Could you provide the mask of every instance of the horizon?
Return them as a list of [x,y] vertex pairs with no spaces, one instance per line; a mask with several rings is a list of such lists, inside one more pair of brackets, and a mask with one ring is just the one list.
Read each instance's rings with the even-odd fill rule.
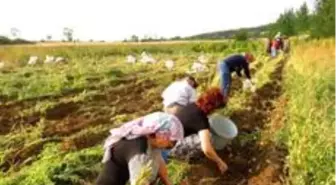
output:
[[[46,39],[47,35],[52,35],[52,41],[58,41],[63,40],[63,28],[68,27],[74,29],[73,38],[82,41],[94,40],[117,41],[128,39],[133,35],[143,38],[145,35],[156,38],[164,37],[169,38],[177,36],[184,37],[205,33],[242,28],[254,27],[268,24],[276,21],[280,14],[286,10],[291,8],[298,9],[305,1],[311,11],[314,5],[314,0],[291,0],[277,1],[263,0],[247,1],[239,0],[227,2],[222,2],[219,0],[200,0],[191,2],[187,1],[180,2],[176,0],[158,2],[154,0],[144,0],[141,2],[133,0],[126,0],[115,2],[111,2],[107,0],[101,0],[80,2],[76,0],[69,2],[62,0],[46,2],[41,0],[33,0],[28,2],[21,0],[4,0],[3,5],[7,8],[0,12],[0,35],[13,38],[10,31],[11,28],[17,28],[19,38],[35,41]],[[16,14],[15,11],[20,12]]]

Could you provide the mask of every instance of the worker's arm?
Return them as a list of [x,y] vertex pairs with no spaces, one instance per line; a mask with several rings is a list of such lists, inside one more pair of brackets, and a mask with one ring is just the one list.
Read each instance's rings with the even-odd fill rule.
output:
[[213,147],[211,142],[210,133],[209,129],[204,129],[200,131],[199,130],[198,134],[200,138],[202,150],[207,157],[216,163],[221,172],[223,173],[227,170],[227,166],[225,162],[219,157],[217,153]]
[[244,73],[247,78],[250,79],[251,79],[250,73],[249,66],[246,61],[243,66]]
[[169,179],[168,174],[167,167],[166,169],[166,164],[164,160],[160,154],[160,157],[158,157],[159,165],[159,176],[161,180],[164,185],[172,185],[172,184]]

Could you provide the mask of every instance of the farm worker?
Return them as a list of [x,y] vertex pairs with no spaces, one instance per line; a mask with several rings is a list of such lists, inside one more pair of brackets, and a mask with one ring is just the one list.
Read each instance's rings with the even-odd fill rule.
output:
[[201,145],[201,149],[207,158],[208,158],[216,163],[220,171],[223,173],[227,170],[227,164],[219,157],[214,148],[211,142],[211,138],[210,125],[208,118],[208,116],[216,110],[225,107],[226,101],[226,97],[221,93],[220,89],[216,87],[212,87],[207,90],[203,93],[200,96],[195,103],[191,103],[183,107],[173,114],[180,120],[183,126],[185,137],[195,134],[197,134],[199,137]]
[[267,54],[271,54],[272,40],[271,38],[267,38],[266,45],[266,52]]
[[271,56],[274,57],[276,56],[277,52],[279,49],[283,49],[283,43],[281,35],[281,32],[278,32],[274,38],[274,40],[272,42],[271,52]]
[[[145,184],[149,184],[156,180],[158,174],[165,185],[169,185],[173,184],[168,179],[166,166],[161,156],[161,149],[173,148],[177,141],[183,139],[184,135],[183,127],[179,119],[175,116],[167,113],[160,112],[156,112],[123,124],[121,127],[110,130],[110,135],[106,140],[104,146],[105,151],[103,159],[104,166],[96,182],[97,185],[125,185],[129,179],[131,185]],[[144,180],[146,183],[139,183],[139,180]]]
[[281,38],[281,32],[277,32],[277,33],[274,38],[277,39]]
[[195,78],[190,75],[187,74],[182,80],[176,81],[172,83],[165,89],[161,95],[163,99],[164,111],[166,112],[173,113],[175,112],[183,106],[186,106],[187,104],[195,102],[197,98],[197,94],[196,89],[198,85],[198,84],[195,79]]
[[[195,102],[197,99],[197,94],[196,89],[198,85],[198,84],[195,79],[195,78],[190,75],[187,74],[182,80],[176,81],[172,83],[163,91],[162,95],[161,95],[163,99],[164,111],[168,113],[172,113],[172,114],[179,110],[188,104]],[[169,150],[163,150],[162,153],[163,158],[167,163],[168,161]]]
[[249,64],[255,60],[253,55],[249,53],[245,53],[243,54],[236,54],[229,56],[221,61],[220,61],[218,65],[219,71],[220,84],[221,92],[222,92],[224,96],[228,98],[231,86],[231,73],[235,71],[239,77],[242,77],[241,72],[242,68],[244,72],[247,79],[246,81],[251,85],[252,85],[250,73]]
[[283,39],[283,50],[286,54],[287,53],[290,51],[290,41],[288,37],[289,36],[284,36]]
[[277,53],[278,50],[283,49],[283,42],[282,38],[279,38],[272,41],[271,53],[272,57],[275,57]]
[[[238,132],[237,128],[233,122],[229,119],[216,114],[215,116],[210,116],[209,119],[210,126],[211,142],[216,150],[220,150],[224,149],[227,144],[233,139],[237,136]],[[202,150],[200,137],[196,133],[189,136],[178,142],[175,146],[171,151],[169,155],[174,158],[185,159],[189,160],[192,159],[199,159],[202,154]]]

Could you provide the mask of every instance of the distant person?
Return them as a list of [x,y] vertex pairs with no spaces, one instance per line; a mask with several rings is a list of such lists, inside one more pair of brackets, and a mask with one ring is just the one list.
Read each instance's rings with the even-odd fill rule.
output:
[[249,64],[255,60],[254,56],[252,54],[248,53],[243,53],[245,54],[236,54],[229,56],[221,61],[220,61],[218,65],[219,71],[220,85],[221,91],[226,98],[230,97],[229,96],[232,81],[231,78],[231,73],[234,72],[240,77],[242,77],[241,72],[241,70],[243,70],[248,82],[252,85],[250,72],[249,65]]
[[278,32],[276,36],[275,35],[273,42],[272,40],[271,52],[271,56],[274,57],[277,55],[278,50],[282,50],[283,48],[283,40],[281,34],[281,32]]
[[267,38],[266,45],[266,53],[270,55],[271,55],[272,40],[271,38]]
[[[145,183],[140,184],[149,184],[155,181],[158,175],[163,183],[166,185],[173,185],[168,178],[166,165],[161,156],[161,149],[173,148],[177,141],[184,139],[184,129],[179,119],[175,116],[171,114],[160,112],[156,112],[145,116],[126,123],[121,126],[110,131],[111,135],[106,140],[104,145],[105,153],[103,159],[104,166],[98,177],[96,184],[99,185],[125,185],[129,180],[131,185],[138,185],[140,179],[145,180]],[[147,175],[142,173],[147,172]]]
[[183,106],[186,106],[187,104],[195,102],[197,99],[197,95],[196,88],[198,87],[198,83],[196,82],[195,78],[190,75],[185,75],[183,79],[181,80],[176,81],[172,83],[164,90],[162,94],[164,109],[165,112],[173,113],[175,112]]

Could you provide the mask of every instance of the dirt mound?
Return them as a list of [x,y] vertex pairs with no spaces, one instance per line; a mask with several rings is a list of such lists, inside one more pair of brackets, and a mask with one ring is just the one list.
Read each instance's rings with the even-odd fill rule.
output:
[[40,115],[39,113],[35,113],[31,115],[21,117],[18,113],[21,111],[18,109],[11,109],[1,108],[0,111],[0,135],[4,135],[12,131],[12,130],[16,130],[14,129],[21,124],[30,125],[35,125],[40,119]]
[[75,111],[78,110],[79,106],[77,103],[71,102],[67,102],[69,103],[61,103],[51,108],[46,110],[46,119],[51,120],[58,120],[63,118]]

